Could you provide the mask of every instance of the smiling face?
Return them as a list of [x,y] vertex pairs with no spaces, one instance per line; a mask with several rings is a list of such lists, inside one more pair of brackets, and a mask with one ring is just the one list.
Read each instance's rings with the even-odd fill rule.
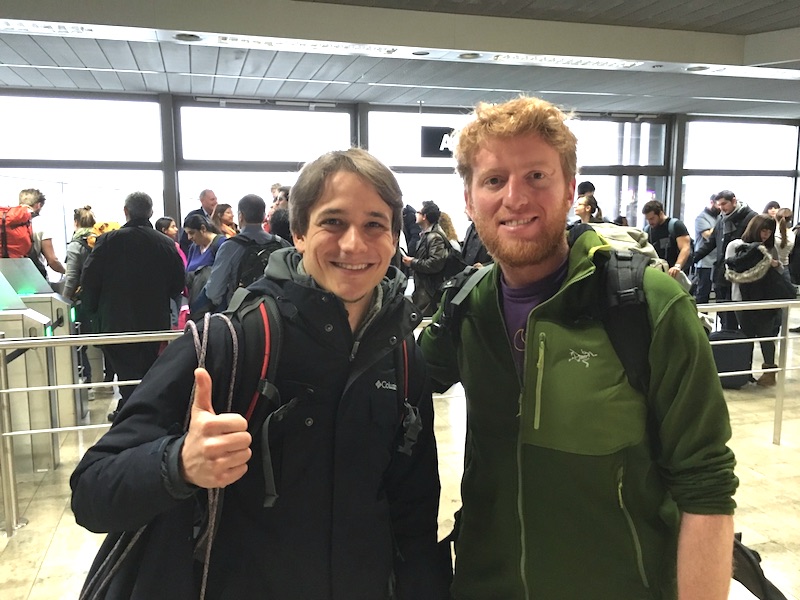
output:
[[501,266],[508,282],[514,287],[537,280],[555,270],[565,258],[568,251],[565,234],[565,224],[575,190],[575,181],[566,182],[558,152],[535,133],[508,138],[489,138],[477,152],[472,163],[473,173],[466,195],[468,211],[486,248]]
[[294,235],[295,246],[303,255],[303,267],[319,286],[333,293],[345,303],[352,329],[358,326],[370,303],[373,291],[386,274],[391,259],[395,253],[397,238],[392,232],[392,211],[373,186],[354,173],[341,171],[328,176],[321,195],[311,209],[308,228],[304,235]]

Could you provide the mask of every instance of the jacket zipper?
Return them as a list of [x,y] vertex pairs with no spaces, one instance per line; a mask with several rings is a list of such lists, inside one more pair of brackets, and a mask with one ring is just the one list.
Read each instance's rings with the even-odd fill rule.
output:
[[[518,426],[517,453],[517,480],[518,484],[517,503],[517,507],[520,530],[520,574],[523,591],[523,596],[525,600],[529,600],[530,596],[526,570],[526,552],[525,525],[522,489],[522,467],[521,463],[522,457],[522,428]],[[521,413],[524,390],[521,390],[519,398],[520,414]]]
[[632,540],[634,544],[638,571],[642,582],[645,588],[649,589],[649,584],[644,566],[642,548],[633,519],[625,504],[623,497],[623,470],[621,467],[618,473],[617,489],[619,506],[622,511],[627,523]]
[[539,430],[540,424],[541,410],[544,367],[545,339],[545,333],[543,332],[539,334],[537,369],[537,378],[535,396],[535,405],[534,422],[533,426],[535,430]]

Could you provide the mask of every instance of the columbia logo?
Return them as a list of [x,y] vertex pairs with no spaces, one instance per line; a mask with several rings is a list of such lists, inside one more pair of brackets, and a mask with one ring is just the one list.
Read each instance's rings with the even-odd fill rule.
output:
[[377,380],[375,384],[376,389],[380,389],[396,391],[397,387],[395,383],[390,383],[392,382]]

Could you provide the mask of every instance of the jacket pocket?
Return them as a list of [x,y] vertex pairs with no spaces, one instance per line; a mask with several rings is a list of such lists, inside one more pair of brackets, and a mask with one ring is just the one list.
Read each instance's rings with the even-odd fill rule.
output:
[[536,323],[535,331],[529,332],[528,339],[537,341],[527,347],[525,359],[525,378],[521,403],[521,442],[556,450],[590,456],[608,455],[640,442],[645,435],[646,409],[644,397],[630,386],[622,366],[603,327],[598,323],[585,327],[570,329],[554,322],[541,321]]

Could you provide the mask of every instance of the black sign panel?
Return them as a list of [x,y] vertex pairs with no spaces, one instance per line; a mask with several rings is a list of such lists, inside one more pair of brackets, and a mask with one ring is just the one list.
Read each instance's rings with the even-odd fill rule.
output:
[[452,149],[455,143],[454,129],[449,127],[437,127],[421,126],[421,157],[439,157],[448,158],[453,156]]

